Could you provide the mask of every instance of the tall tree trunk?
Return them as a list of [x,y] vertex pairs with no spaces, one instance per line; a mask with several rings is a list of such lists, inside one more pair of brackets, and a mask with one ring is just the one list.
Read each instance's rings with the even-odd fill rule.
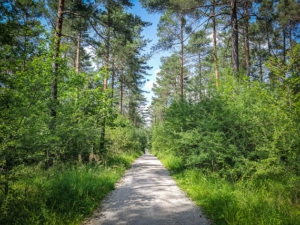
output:
[[[113,100],[114,96],[114,87],[115,73],[116,68],[115,67],[115,61],[113,56],[112,59],[112,71],[111,86],[111,90],[112,88],[111,93],[111,97]],[[113,101],[110,102],[112,102],[111,105],[111,106],[113,105]]]
[[102,152],[102,155],[105,154],[106,151],[105,146],[105,141],[106,125],[106,120],[105,116],[102,120],[101,127],[100,139],[99,148],[101,154]]
[[246,68],[247,74],[250,78],[250,51],[249,34],[249,10],[248,12],[249,6],[250,1],[246,1],[244,4],[245,23],[245,46],[246,64]]
[[212,0],[212,13],[213,31],[213,48],[214,64],[215,75],[216,83],[216,87],[220,86],[219,85],[219,81],[218,66],[217,49],[217,44],[216,27],[216,22],[215,5],[215,0]]
[[237,7],[236,0],[231,0],[231,17],[232,35],[232,64],[234,72],[237,73],[239,70],[239,62],[238,43],[238,33],[237,14]]
[[78,35],[77,42],[77,47],[76,62],[76,73],[79,73],[80,71],[80,56],[81,40],[81,32],[80,30]]
[[184,83],[183,85],[184,79],[183,80],[184,75],[183,73],[184,71],[184,36],[183,38],[184,32],[184,15],[182,12],[180,15],[180,47],[181,45],[180,54],[180,92],[181,98],[183,98],[184,90]]
[[120,109],[120,114],[123,114],[123,86],[122,75],[121,73],[120,86],[120,101],[119,105]]
[[[293,48],[293,40],[292,33],[293,25],[290,19],[289,24],[289,31],[288,29],[289,35],[289,51],[292,52]],[[292,66],[292,71],[295,72],[295,65]],[[290,54],[290,60],[292,60],[293,54]]]
[[[106,51],[105,60],[106,66],[107,72],[109,68],[110,50],[110,42],[111,24],[111,16],[110,1],[112,0],[107,0],[107,6],[106,4],[107,14],[107,22],[106,39]],[[104,79],[103,85],[103,89],[105,92],[108,86],[108,74],[105,74]]]
[[293,48],[293,41],[292,32],[293,26],[291,20],[289,22],[289,37],[290,47],[289,45],[290,52]]
[[270,38],[269,29],[270,23],[268,22],[266,22],[266,32],[267,40],[268,52],[268,56],[272,55],[271,54],[271,47]]
[[[107,21],[106,40],[106,53],[105,58],[106,68],[106,72],[104,76],[103,87],[104,94],[105,94],[104,100],[105,102],[107,97],[106,94],[105,95],[108,85],[108,80],[109,70],[110,60],[109,62],[110,56],[110,46],[111,20],[111,10],[110,1],[112,0],[107,0],[106,8],[107,10]],[[106,123],[106,114],[104,114],[103,117],[102,127],[101,131],[100,140],[100,152],[104,153],[102,154],[106,153],[105,144]]]
[[[268,56],[271,56],[271,47],[270,34],[270,30],[271,24],[270,19],[267,23],[266,21],[266,32],[267,40],[268,52]],[[272,71],[269,72],[269,77],[270,83],[273,87],[275,82],[274,78],[274,75]]]
[[59,0],[58,7],[58,14],[55,32],[55,39],[54,48],[53,63],[52,67],[53,71],[53,77],[52,85],[51,90],[52,88],[51,98],[50,117],[51,115],[50,129],[53,130],[55,129],[56,121],[56,117],[57,113],[56,110],[58,103],[58,72],[59,66],[58,61],[60,49],[60,45],[62,33],[63,19],[64,3],[66,2],[63,0]]

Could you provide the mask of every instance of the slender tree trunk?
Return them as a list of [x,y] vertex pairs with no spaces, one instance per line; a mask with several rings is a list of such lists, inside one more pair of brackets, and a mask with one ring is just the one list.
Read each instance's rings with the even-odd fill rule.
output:
[[184,83],[183,85],[184,79],[183,80],[184,75],[183,73],[184,71],[184,36],[183,38],[184,32],[184,15],[182,12],[180,15],[180,43],[181,47],[180,52],[180,90],[181,98],[183,98],[184,90]]
[[104,154],[106,152],[105,145],[105,140],[106,126],[105,128],[106,124],[106,119],[105,116],[102,120],[101,128],[100,139],[99,147],[100,149],[100,153]]
[[268,53],[269,57],[271,54],[271,46],[270,39],[269,28],[268,28],[270,25],[268,21],[266,24],[266,33],[267,39]]
[[[105,57],[106,67],[107,71],[109,69],[109,65],[110,51],[110,44],[111,22],[111,13],[110,4],[110,0],[107,0],[107,7],[106,5],[107,13],[107,19],[108,25],[107,23],[106,38],[106,53]],[[105,92],[108,86],[108,75],[107,73],[104,77],[103,88],[103,89]]]
[[233,69],[235,73],[238,73],[239,69],[239,62],[238,43],[238,33],[237,14],[237,7],[236,0],[231,0],[231,17],[232,35],[232,63]]
[[[80,57],[81,41],[81,28],[79,28],[77,40],[77,44],[76,59],[76,72],[77,74],[80,73]],[[79,97],[78,89],[76,86],[76,98],[75,100],[76,104],[77,104]],[[80,164],[82,162],[82,158],[81,153],[78,153],[78,160]]]
[[[292,32],[293,26],[291,20],[289,22],[289,32],[288,30],[289,34],[289,51],[292,52],[293,48],[293,41]],[[292,71],[295,72],[295,65],[292,66]],[[292,59],[292,57],[293,57],[291,53],[290,55],[291,60],[290,58],[291,61]]]
[[[114,96],[114,87],[115,73],[115,68],[116,70],[115,65],[115,61],[113,56],[112,58],[112,71],[111,86],[111,90],[112,88],[111,93],[111,97],[113,100]],[[112,100],[111,106],[113,105],[113,101]]]
[[292,32],[293,26],[291,20],[289,22],[289,37],[290,47],[289,45],[290,52],[293,48],[293,41]]
[[[266,32],[267,40],[268,52],[268,56],[271,56],[271,48],[270,35],[270,31],[271,23],[269,20],[266,24]],[[273,87],[274,86],[275,80],[274,75],[272,71],[269,72],[269,77],[270,83]]]
[[120,109],[120,114],[123,114],[123,83],[121,78],[120,83],[120,101],[119,105]]
[[52,85],[51,89],[52,89],[51,97],[51,101],[50,116],[51,116],[50,129],[53,130],[55,129],[56,118],[57,112],[56,113],[56,108],[58,104],[58,72],[59,66],[58,62],[60,47],[61,38],[62,34],[63,18],[64,4],[64,0],[59,0],[58,7],[58,14],[55,32],[55,39],[54,48],[53,63],[52,67],[53,69],[53,77]]
[[76,62],[76,73],[79,73],[80,71],[80,56],[81,40],[81,32],[80,30],[78,35],[77,42],[77,47]]
[[[105,58],[106,68],[106,72],[104,76],[103,87],[104,94],[106,91],[108,86],[109,64],[110,66],[110,46],[111,20],[111,10],[110,1],[112,0],[107,0],[107,6],[106,4],[107,14],[108,18],[107,21],[106,40],[106,53]],[[106,151],[105,146],[105,142],[106,124],[106,114],[104,114],[103,117],[102,127],[101,131],[100,140],[100,152],[105,153]],[[104,100],[105,102],[107,97],[106,94],[105,94]]]
[[218,66],[217,49],[217,44],[216,27],[216,23],[215,6],[215,0],[213,0],[212,3],[212,13],[213,15],[212,19],[213,25],[213,47],[214,63],[215,76],[216,82],[216,87],[220,86],[219,85],[219,81]]
[[248,12],[249,6],[249,1],[246,1],[244,4],[245,23],[245,46],[246,64],[246,68],[247,74],[250,78],[250,51],[249,34],[249,10]]
[[[23,54],[24,52],[23,59],[23,71],[25,71],[27,59],[27,44],[28,38],[27,31],[25,31],[24,37],[24,41]],[[25,17],[24,20],[24,24],[27,24],[28,20],[26,13],[24,16]]]

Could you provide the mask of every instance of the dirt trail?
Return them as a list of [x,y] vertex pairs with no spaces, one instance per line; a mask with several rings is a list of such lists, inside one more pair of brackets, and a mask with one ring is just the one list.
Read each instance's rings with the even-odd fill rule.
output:
[[95,213],[93,217],[82,224],[87,225],[117,225],[121,224],[136,225],[192,225],[196,224],[203,225],[211,224],[204,216],[198,207],[190,200],[186,196],[178,187],[172,178],[170,177],[168,172],[157,158],[150,154],[144,154],[133,163],[131,169],[127,171],[125,175],[116,186],[116,188],[102,203],[101,209]]

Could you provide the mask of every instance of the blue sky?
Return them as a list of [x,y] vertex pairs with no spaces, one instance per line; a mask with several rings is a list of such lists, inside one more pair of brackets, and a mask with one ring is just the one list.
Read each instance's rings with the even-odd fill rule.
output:
[[[147,47],[145,51],[150,52],[150,47],[156,43],[157,43],[158,39],[156,35],[157,33],[157,25],[159,21],[161,15],[159,14],[150,14],[143,8],[141,6],[138,0],[131,0],[131,1],[134,5],[131,9],[127,10],[130,12],[141,17],[141,19],[147,22],[151,22],[153,24],[150,26],[145,28],[142,34],[147,39],[153,40],[152,41]],[[155,73],[159,71],[160,63],[160,58],[168,54],[167,52],[160,52],[153,55],[153,56],[148,62],[149,66],[153,67],[152,69],[147,72],[151,75],[150,76],[146,78],[150,80],[145,84],[145,85],[143,89],[146,91],[150,91],[151,93],[145,95],[150,104],[150,102],[153,95],[151,91],[152,86],[153,82],[155,82],[156,77]]]

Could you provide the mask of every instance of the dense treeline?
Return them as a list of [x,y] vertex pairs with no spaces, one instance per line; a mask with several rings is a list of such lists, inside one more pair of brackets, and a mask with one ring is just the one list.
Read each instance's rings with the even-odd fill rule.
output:
[[268,1],[233,0],[227,1],[214,0],[210,1],[188,1],[172,0],[168,1],[150,0],[141,0],[142,4],[150,11],[162,14],[158,27],[159,42],[152,50],[170,50],[172,55],[161,59],[162,65],[153,88],[155,95],[151,106],[152,114],[152,151],[163,159],[167,167],[173,171],[178,182],[204,209],[209,216],[218,224],[297,224],[299,220],[300,150],[300,104],[299,94],[300,80],[300,51],[299,38],[300,20],[299,1]]
[[129,164],[145,147],[147,140],[143,127],[144,119],[139,107],[145,103],[141,88],[145,81],[148,67],[146,63],[148,56],[141,54],[148,41],[141,36],[142,30],[150,24],[126,10],[133,5],[130,1],[109,0],[105,1],[72,1],[68,0],[48,1],[17,0],[9,1],[3,0],[0,5],[0,152],[0,224],[72,224],[81,220],[97,206],[99,200],[112,188],[114,183]]

